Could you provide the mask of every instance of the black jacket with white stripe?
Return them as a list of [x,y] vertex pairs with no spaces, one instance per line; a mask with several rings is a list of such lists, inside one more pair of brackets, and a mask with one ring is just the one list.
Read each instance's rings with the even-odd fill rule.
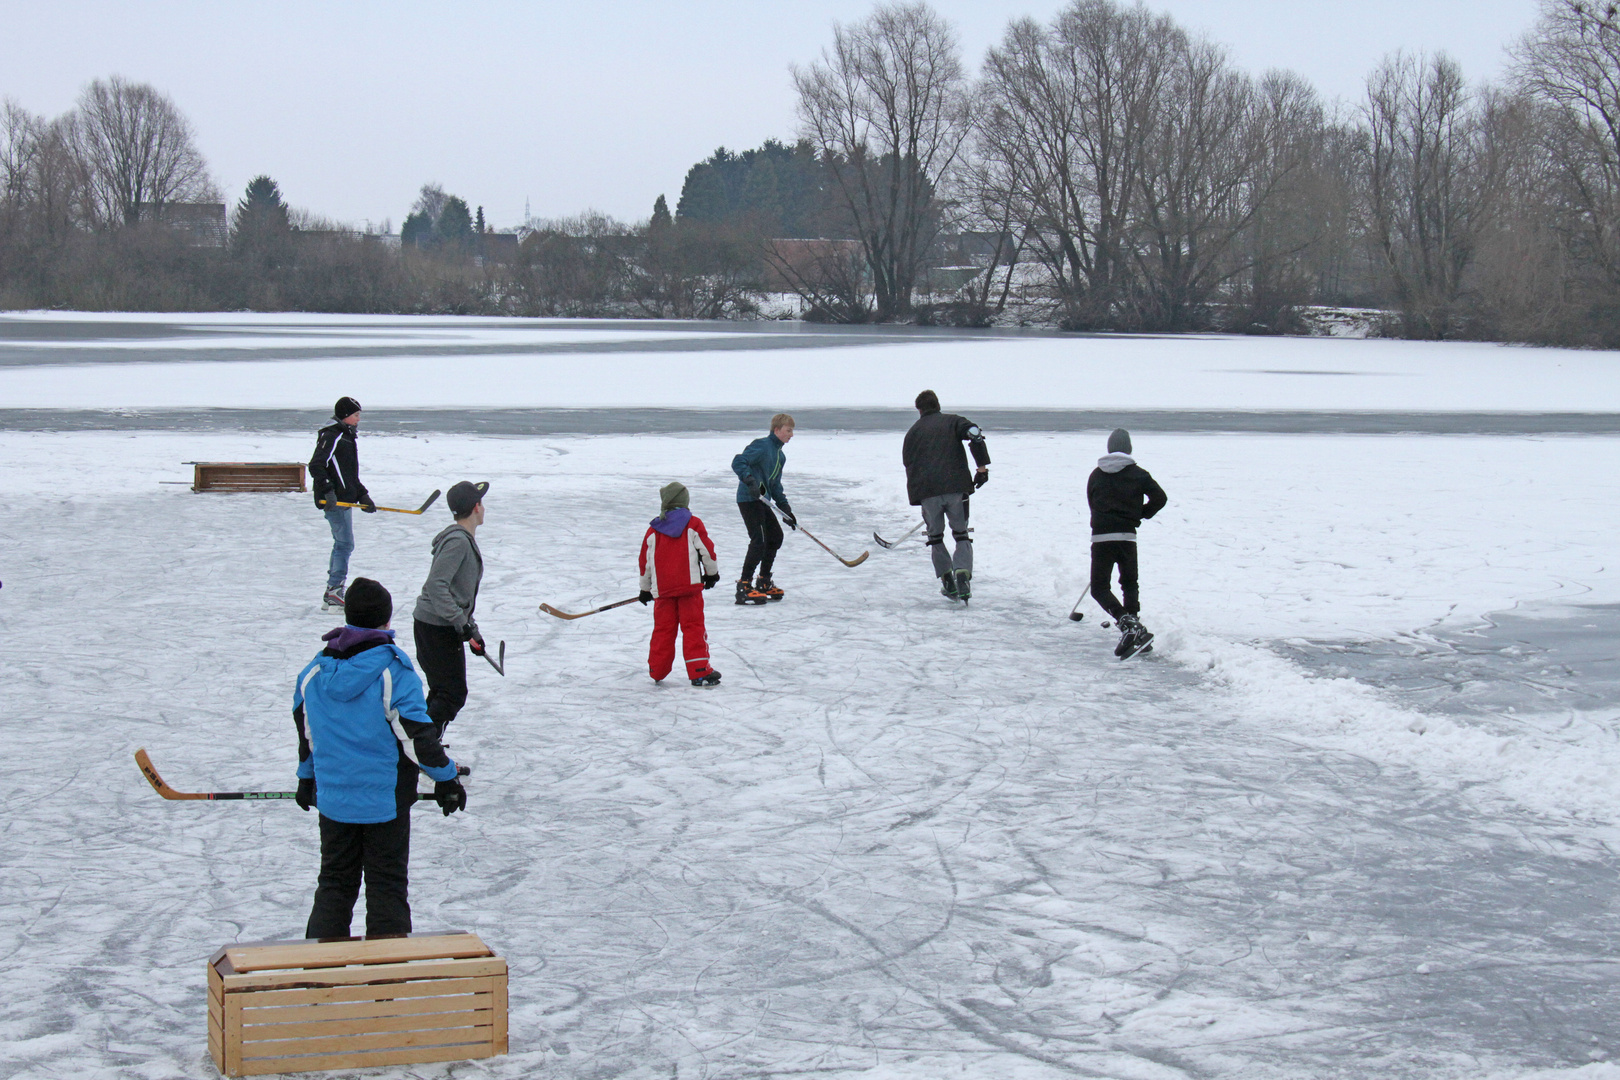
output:
[[338,501],[356,503],[371,503],[367,489],[360,480],[357,453],[357,435],[354,427],[341,421],[336,421],[319,431],[315,450],[308,464],[317,506],[329,495],[334,495]]

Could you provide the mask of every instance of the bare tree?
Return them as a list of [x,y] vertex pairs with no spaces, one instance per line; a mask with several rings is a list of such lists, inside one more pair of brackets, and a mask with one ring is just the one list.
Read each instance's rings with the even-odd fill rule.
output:
[[819,62],[793,70],[803,134],[823,153],[866,259],[879,320],[909,315],[916,283],[938,230],[939,190],[957,159],[967,131],[964,80],[955,34],[925,3],[882,4],[862,23],[834,26],[834,43]]
[[1370,134],[1367,169],[1372,237],[1389,274],[1407,337],[1442,339],[1456,331],[1465,274],[1475,256],[1476,242],[1488,216],[1498,177],[1483,116],[1467,89],[1459,67],[1443,54],[1428,59],[1399,53],[1386,60],[1369,79],[1365,112]]
[[1561,205],[1568,210],[1557,224],[1566,230],[1575,256],[1597,270],[1611,289],[1620,289],[1620,13],[1615,5],[1574,0],[1542,0],[1538,25],[1515,50],[1515,77],[1520,90],[1545,106],[1541,132],[1544,148],[1556,173]]
[[203,201],[216,197],[203,156],[196,147],[192,127],[173,102],[150,86],[115,77],[93,80],[80,95],[74,123],[75,143],[90,181],[93,202],[102,222],[131,225],[139,221],[141,206],[190,201]]

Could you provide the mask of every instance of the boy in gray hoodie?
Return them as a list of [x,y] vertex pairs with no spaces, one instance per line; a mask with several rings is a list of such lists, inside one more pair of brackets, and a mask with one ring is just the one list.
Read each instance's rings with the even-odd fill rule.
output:
[[446,500],[455,521],[432,540],[433,562],[412,614],[417,661],[428,684],[425,709],[441,733],[464,706],[467,696],[465,641],[475,654],[483,655],[484,641],[473,616],[484,564],[474,535],[485,518],[483,499],[489,483],[461,481],[451,487]]

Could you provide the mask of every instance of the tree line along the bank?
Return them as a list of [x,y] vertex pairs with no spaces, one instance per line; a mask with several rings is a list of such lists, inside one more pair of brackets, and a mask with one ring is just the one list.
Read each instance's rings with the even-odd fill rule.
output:
[[70,114],[47,121],[6,102],[0,117],[0,305],[747,318],[770,293],[795,294],[808,317],[833,321],[1034,322],[1097,330],[1299,332],[1312,305],[1384,308],[1386,333],[1620,346],[1620,19],[1614,4],[1543,0],[1500,85],[1470,85],[1450,58],[1394,53],[1369,75],[1360,101],[1331,105],[1295,73],[1239,71],[1221,46],[1138,4],[1073,0],[1048,20],[1016,19],[970,76],[950,25],[923,3],[881,4],[863,21],[837,26],[818,60],[794,68],[799,137],[735,155],[722,149],[689,170],[674,214],[660,195],[648,220],[630,224],[592,213],[495,234],[466,201],[428,184],[396,236],[360,233],[287,208],[273,180],[256,178],[225,222],[200,224],[189,207],[221,205],[185,116],[156,90],[116,78],[91,82]]

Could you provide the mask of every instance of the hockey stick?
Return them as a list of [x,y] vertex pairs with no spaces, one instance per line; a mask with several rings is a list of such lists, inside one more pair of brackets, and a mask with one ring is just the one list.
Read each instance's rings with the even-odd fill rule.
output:
[[897,540],[893,542],[886,541],[874,531],[872,535],[875,542],[887,549],[893,549],[908,539],[923,527],[926,522],[919,522]]
[[[414,515],[421,515],[438,499],[441,493],[439,489],[435,489],[423,504],[418,508],[414,510],[380,506],[376,506],[377,510],[382,511]],[[338,501],[335,504],[340,507],[353,508],[361,508],[362,504]]]
[[846,566],[852,568],[859,565],[869,557],[869,551],[864,551],[853,560],[845,559],[835,551],[817,538],[800,524],[797,529],[806,536],[836,558]]
[[499,662],[487,652],[487,648],[472,650],[478,655],[483,656],[500,675],[504,676],[505,643],[503,639],[499,644]]
[[540,611],[565,620],[572,620],[638,602],[639,596],[608,604],[579,613],[568,613],[542,602],[539,606]]
[[[137,750],[134,755],[139,767],[152,787],[166,800],[213,800],[290,800],[296,798],[296,792],[216,792],[198,793],[180,792],[169,786],[157,772],[152,764],[146,751],[142,748]],[[418,793],[417,801],[430,801],[436,797],[430,793]],[[458,769],[458,775],[470,775],[470,770],[463,766]]]

